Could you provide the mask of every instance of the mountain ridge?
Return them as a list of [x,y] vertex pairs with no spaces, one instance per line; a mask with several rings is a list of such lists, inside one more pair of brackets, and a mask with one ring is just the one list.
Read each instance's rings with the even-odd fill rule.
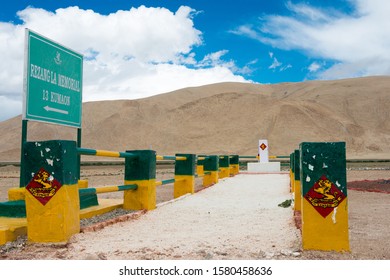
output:
[[[118,150],[154,149],[159,154],[189,153],[204,154],[228,154],[257,155],[257,139],[269,139],[270,155],[289,155],[302,142],[345,141],[347,146],[347,158],[367,158],[390,159],[390,76],[377,76],[372,77],[327,81],[311,81],[295,83],[267,84],[257,84],[228,82],[182,89],[141,99],[87,102],[83,104],[82,146],[95,149]],[[21,116],[0,122],[0,161],[18,161],[20,157]],[[29,122],[28,131],[28,141],[39,141],[55,139],[76,140],[76,129],[36,122]]]

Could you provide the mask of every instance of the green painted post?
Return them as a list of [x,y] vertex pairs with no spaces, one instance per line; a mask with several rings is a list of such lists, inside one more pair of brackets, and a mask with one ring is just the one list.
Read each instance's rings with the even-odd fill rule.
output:
[[219,177],[218,178],[219,168],[219,157],[216,155],[210,155],[212,156],[207,156],[204,161],[204,169],[203,186],[205,187],[218,183]]
[[230,167],[230,176],[233,176],[238,174],[239,172],[239,155],[232,155],[231,154],[229,163]]
[[211,155],[206,157],[204,161],[204,170],[207,171],[218,171],[219,169],[219,156],[215,155]]
[[299,150],[295,150],[294,153],[294,210],[297,211],[301,211],[301,189],[300,170],[300,155]]
[[224,156],[219,156],[219,178],[225,178],[230,176],[230,159],[228,155],[222,155]]
[[294,175],[295,175],[294,179],[298,181],[300,180],[300,152],[299,150],[295,150],[294,153]]
[[175,177],[174,188],[174,198],[176,198],[189,193],[193,194],[195,189],[195,169],[196,155],[192,154],[176,154],[177,157],[186,157],[186,160],[175,160],[175,174],[174,179]]
[[289,162],[290,170],[290,191],[293,192],[294,192],[294,183],[295,179],[294,168],[294,152],[290,153],[290,164]]
[[70,185],[77,184],[78,179],[77,176],[77,155],[76,142],[68,140],[48,140],[50,141],[32,142],[25,142],[24,149],[24,160],[25,168],[24,172],[20,174],[22,182],[22,186],[26,186],[33,178],[35,173],[39,171],[40,168],[43,168],[54,176],[53,177],[63,184]]
[[205,156],[199,156],[198,154],[197,158],[196,173],[199,176],[203,176],[204,174],[204,159],[199,159],[199,157],[207,157]]
[[139,187],[135,190],[124,190],[124,203],[123,205],[124,209],[137,210],[143,210],[141,209],[151,210],[156,208],[156,152],[152,150],[136,150],[132,151],[125,151],[134,155],[137,157],[129,157],[125,158],[125,185],[135,184]]
[[26,142],[24,146],[24,154],[25,170],[21,177],[23,183],[26,187],[25,196],[27,220],[27,233],[29,241],[34,242],[65,242],[74,234],[79,232],[80,228],[80,206],[77,179],[77,164],[76,166],[77,155],[76,142],[64,140],[50,140],[52,141],[32,142]]
[[195,169],[196,155],[192,154],[177,154],[174,156],[179,157],[185,157],[188,159],[184,160],[176,160],[175,163],[175,175],[183,175],[188,176],[186,175],[194,176],[195,174]]
[[302,195],[302,239],[303,249],[334,251],[349,251],[348,214],[347,182],[346,177],[346,151],[345,142],[305,142],[300,144]]

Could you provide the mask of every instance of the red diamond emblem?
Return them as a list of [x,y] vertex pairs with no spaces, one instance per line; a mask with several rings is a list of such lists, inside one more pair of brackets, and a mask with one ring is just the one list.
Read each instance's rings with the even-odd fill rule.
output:
[[260,147],[263,151],[267,148],[267,144],[266,146],[263,142],[260,146]]
[[56,180],[51,174],[42,168],[33,176],[33,178],[26,187],[27,190],[40,202],[44,205],[46,205],[50,199],[54,196],[61,187],[61,183]]
[[325,218],[332,212],[334,208],[338,206],[346,197],[343,192],[341,192],[324,174],[304,196],[307,201]]

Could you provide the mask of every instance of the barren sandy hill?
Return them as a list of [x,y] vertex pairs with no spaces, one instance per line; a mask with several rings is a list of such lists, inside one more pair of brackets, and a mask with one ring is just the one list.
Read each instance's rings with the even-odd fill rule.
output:
[[[390,158],[390,77],[386,76],[327,81],[316,81],[267,85],[244,83],[223,83],[183,89],[143,99],[131,100],[89,102],[83,104],[83,121],[82,146],[89,148],[115,150],[148,149],[152,148],[160,154],[190,153],[257,155],[257,139],[269,139],[270,155],[289,155],[302,141],[347,141],[347,157],[352,158]],[[21,116],[0,123],[0,161],[18,161],[20,156]],[[30,122],[28,129],[28,140],[76,139],[76,129]]]

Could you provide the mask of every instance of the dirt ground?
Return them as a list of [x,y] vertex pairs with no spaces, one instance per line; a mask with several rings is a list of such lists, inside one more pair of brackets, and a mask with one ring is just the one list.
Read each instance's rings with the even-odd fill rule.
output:
[[[348,184],[349,214],[350,244],[351,252],[342,253],[313,251],[305,251],[292,255],[274,255],[271,259],[331,259],[390,260],[390,220],[388,216],[390,212],[390,169],[385,169],[370,169],[348,170],[347,174]],[[56,245],[47,245],[29,244],[22,240],[0,246],[0,259],[61,259],[70,244]],[[107,166],[101,167],[89,166],[82,168],[81,177],[88,180],[91,187],[123,184],[123,166]],[[12,166],[0,167],[0,201],[7,201],[7,192],[10,187],[18,186],[19,176],[19,168]],[[172,185],[157,187],[157,204],[173,199],[173,189]],[[172,179],[172,169],[157,169],[157,180]],[[99,194],[99,197],[112,198],[122,198],[120,193]],[[197,179],[196,190],[201,190],[201,179]],[[104,259],[103,255],[96,258]]]

